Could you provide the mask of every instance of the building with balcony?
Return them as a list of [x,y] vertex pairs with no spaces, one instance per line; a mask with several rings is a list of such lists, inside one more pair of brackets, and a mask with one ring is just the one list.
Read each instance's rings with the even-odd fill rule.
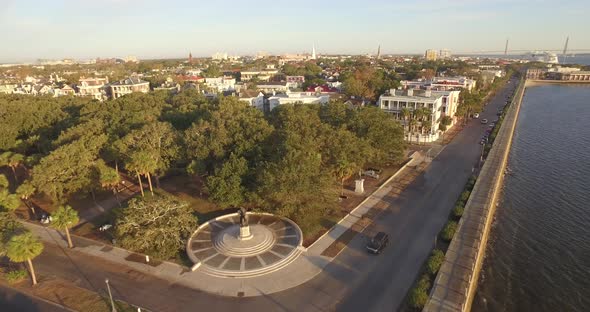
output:
[[149,82],[143,81],[137,76],[133,76],[126,79],[121,80],[110,84],[109,87],[110,95],[114,100],[120,97],[128,94],[137,92],[146,93],[150,92]]
[[330,95],[317,95],[313,93],[309,92],[288,92],[281,94],[276,94],[267,98],[263,108],[263,111],[267,112],[281,105],[290,104],[325,104],[329,103],[330,99]]
[[225,77],[218,77],[216,78],[205,78],[205,85],[210,89],[216,92],[221,92],[234,91],[235,89],[236,80],[235,78]]
[[430,49],[425,51],[425,59],[428,61],[433,61],[437,60],[438,56],[438,51],[436,50]]
[[[379,107],[390,114],[404,125],[405,135],[405,139],[410,142],[421,143],[433,142],[439,139],[440,135],[439,127],[442,117],[447,116],[451,117],[452,122],[449,128],[456,124],[456,113],[459,101],[459,91],[438,91],[414,89],[402,90],[391,89],[390,91],[379,98]],[[428,112],[423,115],[416,115],[417,109],[426,109],[420,112]]]
[[78,96],[84,96],[91,97],[94,99],[101,101],[106,98],[106,92],[105,87],[108,83],[108,77],[103,78],[81,78],[77,86],[78,88]]
[[267,82],[263,83],[257,84],[257,89],[265,93],[274,93],[285,92],[289,90],[288,83],[286,82]]

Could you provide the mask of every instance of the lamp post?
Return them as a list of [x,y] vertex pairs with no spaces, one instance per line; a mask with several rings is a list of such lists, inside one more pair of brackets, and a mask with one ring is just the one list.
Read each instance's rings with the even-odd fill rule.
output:
[[111,292],[108,277],[106,280],[105,278],[105,283],[106,283],[109,296],[111,304],[112,310],[112,312],[116,312],[116,310],[112,296],[112,294]]

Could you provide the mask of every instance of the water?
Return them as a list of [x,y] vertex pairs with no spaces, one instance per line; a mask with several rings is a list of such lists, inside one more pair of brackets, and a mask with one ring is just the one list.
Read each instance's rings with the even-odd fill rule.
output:
[[506,176],[503,198],[498,207],[487,250],[480,282],[472,310],[477,312],[488,311],[590,311],[590,101],[590,85],[579,86],[552,85],[527,88],[523,102],[508,165],[512,173]]
[[[560,64],[573,64],[586,65],[590,65],[590,54],[581,54],[569,55],[565,58],[559,53],[558,58]],[[470,56],[483,58],[487,57],[494,58],[503,58],[506,56],[502,55],[495,54],[493,55],[472,55]],[[513,59],[528,59],[528,55],[508,55],[508,58]]]

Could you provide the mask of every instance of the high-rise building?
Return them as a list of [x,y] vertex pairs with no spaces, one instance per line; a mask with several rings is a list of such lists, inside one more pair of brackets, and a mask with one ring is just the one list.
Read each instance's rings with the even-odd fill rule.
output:
[[447,49],[441,49],[439,52],[439,58],[442,59],[449,59],[451,56],[451,51]]
[[437,50],[429,49],[425,51],[425,59],[428,61],[433,61],[437,60],[438,54]]
[[381,48],[379,44],[376,58],[379,59],[380,59],[381,55]]

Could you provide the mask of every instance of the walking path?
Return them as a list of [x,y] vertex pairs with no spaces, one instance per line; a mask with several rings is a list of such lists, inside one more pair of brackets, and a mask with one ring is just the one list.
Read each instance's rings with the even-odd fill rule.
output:
[[[329,231],[321,237],[288,266],[277,271],[258,276],[246,278],[227,278],[215,277],[202,272],[198,269],[193,271],[186,267],[178,264],[166,261],[154,261],[146,262],[146,256],[140,254],[92,240],[76,236],[71,237],[76,247],[71,252],[79,252],[87,255],[99,257],[108,261],[130,267],[135,270],[195,289],[225,296],[243,297],[264,295],[274,293],[294,287],[309,281],[323,270],[326,265],[332,261],[332,257],[323,256],[322,253],[359,220],[387,196],[396,191],[396,184],[399,176],[404,177],[404,172],[414,170],[418,165],[428,162],[440,152],[442,148],[429,152],[429,157],[417,152],[411,156],[411,160],[372,194],[347,215]],[[25,225],[45,242],[57,245],[67,251],[67,246],[62,233],[53,229],[31,223]]]

